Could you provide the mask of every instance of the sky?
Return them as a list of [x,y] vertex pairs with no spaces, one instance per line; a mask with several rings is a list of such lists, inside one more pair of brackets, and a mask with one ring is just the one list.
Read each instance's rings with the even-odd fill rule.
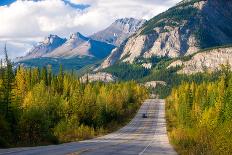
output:
[[71,33],[79,32],[87,36],[105,28],[115,21],[115,20],[120,18],[131,17],[139,19],[149,19],[173,6],[181,0],[0,0],[0,58],[2,55],[2,50],[5,43],[7,43],[8,50],[10,57],[14,58],[20,56],[25,55],[29,50],[34,45],[39,41],[42,41],[44,37],[53,34],[68,38]]

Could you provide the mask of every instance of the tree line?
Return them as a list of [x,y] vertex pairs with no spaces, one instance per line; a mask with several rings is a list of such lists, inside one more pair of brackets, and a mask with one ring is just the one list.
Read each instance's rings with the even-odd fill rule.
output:
[[13,69],[5,51],[6,59],[1,63],[0,70],[0,147],[22,146],[29,145],[47,144],[65,142],[87,139],[116,129],[121,124],[125,123],[136,111],[144,99],[148,97],[147,91],[144,87],[139,85],[132,81],[111,83],[106,84],[101,82],[89,83],[81,83],[78,77],[73,73],[65,73],[61,66],[58,74],[53,74],[51,67],[35,68],[25,68],[21,66],[15,69]]
[[223,66],[222,73],[218,80],[214,81],[215,82],[204,81],[201,83],[197,84],[194,82],[184,82],[179,86],[172,89],[171,95],[167,99],[167,111],[168,127],[169,135],[173,144],[175,145],[180,154],[209,154],[213,155],[226,154],[232,154],[232,139],[231,141],[232,133],[232,88],[232,73],[230,70],[230,65],[225,65],[227,66]]

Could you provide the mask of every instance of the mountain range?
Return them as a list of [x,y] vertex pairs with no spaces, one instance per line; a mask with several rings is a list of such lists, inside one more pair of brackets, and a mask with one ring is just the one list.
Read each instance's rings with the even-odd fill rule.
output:
[[69,39],[63,44],[57,48],[50,52],[43,55],[43,57],[60,58],[67,58],[78,57],[87,56],[99,58],[103,58],[106,57],[115,46],[107,43],[94,40],[90,38],[84,36],[78,32],[71,35]]
[[[71,34],[68,39],[60,37],[56,35],[50,35],[46,37],[43,41],[38,43],[24,56],[18,58],[14,61],[18,64],[22,64],[26,66],[32,66],[30,67],[39,66],[42,64],[46,65],[50,63],[54,66],[55,64],[57,69],[59,65],[58,63],[64,64],[68,63],[69,69],[73,69],[77,70],[87,65],[93,64],[104,59],[104,58],[108,56],[115,47],[118,46],[130,36],[138,30],[145,22],[145,20],[140,20],[132,18],[124,18],[122,19],[118,19],[107,28],[99,32],[87,37],[78,32]],[[70,65],[70,62],[74,62],[77,61],[79,67],[75,68],[77,64]]]
[[65,58],[67,59],[75,57],[81,57],[86,56],[99,58],[103,58],[107,56],[115,46],[114,45],[99,41],[94,40],[90,38],[84,36],[78,32],[77,33],[71,34],[69,38],[70,39],[63,39],[56,35],[50,35],[37,45],[31,49],[31,51],[25,56],[17,59],[20,61],[36,58],[44,58],[42,57],[49,58]]
[[[43,61],[50,62],[51,60],[53,65],[57,62],[64,64],[69,63],[68,68],[78,70],[89,65],[93,71],[100,71],[113,65],[123,63],[139,65],[147,69],[151,69],[157,62],[150,61],[155,57],[162,59],[163,57],[175,60],[179,58],[191,56],[194,60],[193,63],[197,60],[207,63],[214,63],[208,55],[212,51],[215,53],[212,55],[221,55],[216,57],[218,59],[223,56],[223,60],[213,61],[220,63],[226,63],[227,61],[231,61],[230,52],[231,45],[226,48],[227,53],[225,57],[221,50],[225,50],[225,48],[221,48],[220,50],[207,50],[208,52],[204,53],[204,61],[201,59],[195,59],[198,55],[193,55],[204,49],[232,44],[232,3],[226,0],[184,0],[166,11],[154,17],[148,21],[129,18],[118,19],[107,28],[88,37],[84,36],[78,32],[71,35],[67,40],[54,35],[50,35],[42,42],[37,45],[25,56],[18,59],[18,62],[30,66],[37,66],[37,63],[48,64]],[[178,73],[184,73],[188,74],[195,73],[186,67],[185,70]],[[200,66],[195,66],[195,70],[202,71],[202,66],[208,66],[206,65],[202,65]],[[215,70],[219,64],[213,67]],[[39,61],[34,61],[35,59],[39,59]],[[182,62],[183,65],[188,62]]]

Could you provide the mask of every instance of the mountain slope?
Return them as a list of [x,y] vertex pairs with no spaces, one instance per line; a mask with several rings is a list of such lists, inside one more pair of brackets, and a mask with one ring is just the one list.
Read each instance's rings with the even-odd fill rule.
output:
[[69,40],[66,41],[65,44],[64,44],[53,51],[45,55],[43,55],[43,57],[60,58],[70,58],[80,56],[88,56],[100,58],[103,58],[109,55],[111,51],[114,47],[113,45],[106,43],[94,40],[91,39],[84,36],[79,33],[75,33],[70,36]]
[[20,65],[21,65],[25,67],[37,67],[42,68],[45,66],[52,66],[52,70],[56,75],[59,71],[60,67],[61,64],[65,71],[78,71],[78,75],[80,71],[81,70],[85,67],[88,67],[88,65],[93,65],[99,61],[102,60],[94,57],[87,57],[85,56],[81,57],[75,57],[67,59],[65,58],[48,58],[44,57],[38,58],[29,59],[21,61],[18,62],[13,65],[16,67]]
[[90,38],[104,42],[106,42],[112,44],[116,46],[120,46],[122,42],[137,31],[146,21],[147,20],[140,20],[132,18],[124,18],[116,20],[114,23],[113,23],[107,28],[90,36]]
[[56,35],[50,35],[43,40],[45,41],[40,42],[31,49],[26,56],[21,57],[16,59],[16,61],[21,61],[25,60],[30,59],[41,57],[46,54],[49,53],[55,49],[62,45],[66,42],[66,39],[61,38]]
[[232,6],[231,2],[224,0],[208,0],[210,1],[202,0],[185,0],[178,4],[174,7],[159,15],[146,22],[142,28],[141,28],[118,48],[114,50],[111,54],[102,64],[100,68],[104,68],[108,67],[118,61],[133,63],[139,59],[149,58],[155,56],[167,56],[172,58],[184,56],[192,54],[200,50],[205,48],[223,45],[232,43],[232,26],[231,28],[232,20]]

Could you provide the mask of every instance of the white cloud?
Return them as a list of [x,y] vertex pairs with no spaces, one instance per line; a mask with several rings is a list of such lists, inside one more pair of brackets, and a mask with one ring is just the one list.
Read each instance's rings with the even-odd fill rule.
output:
[[70,33],[78,31],[86,35],[89,35],[106,27],[112,23],[115,19],[126,17],[143,18],[148,19],[174,5],[181,0],[111,0],[70,0],[70,2],[78,4],[88,4],[91,6],[83,10],[75,8],[66,3],[61,0],[57,0],[29,1],[25,1],[19,0],[8,6],[0,6],[0,43],[5,42],[4,38],[8,38],[8,42],[18,40],[24,41],[27,38],[31,38],[31,42],[34,39],[43,37],[49,34],[56,34],[62,37],[67,37]]

